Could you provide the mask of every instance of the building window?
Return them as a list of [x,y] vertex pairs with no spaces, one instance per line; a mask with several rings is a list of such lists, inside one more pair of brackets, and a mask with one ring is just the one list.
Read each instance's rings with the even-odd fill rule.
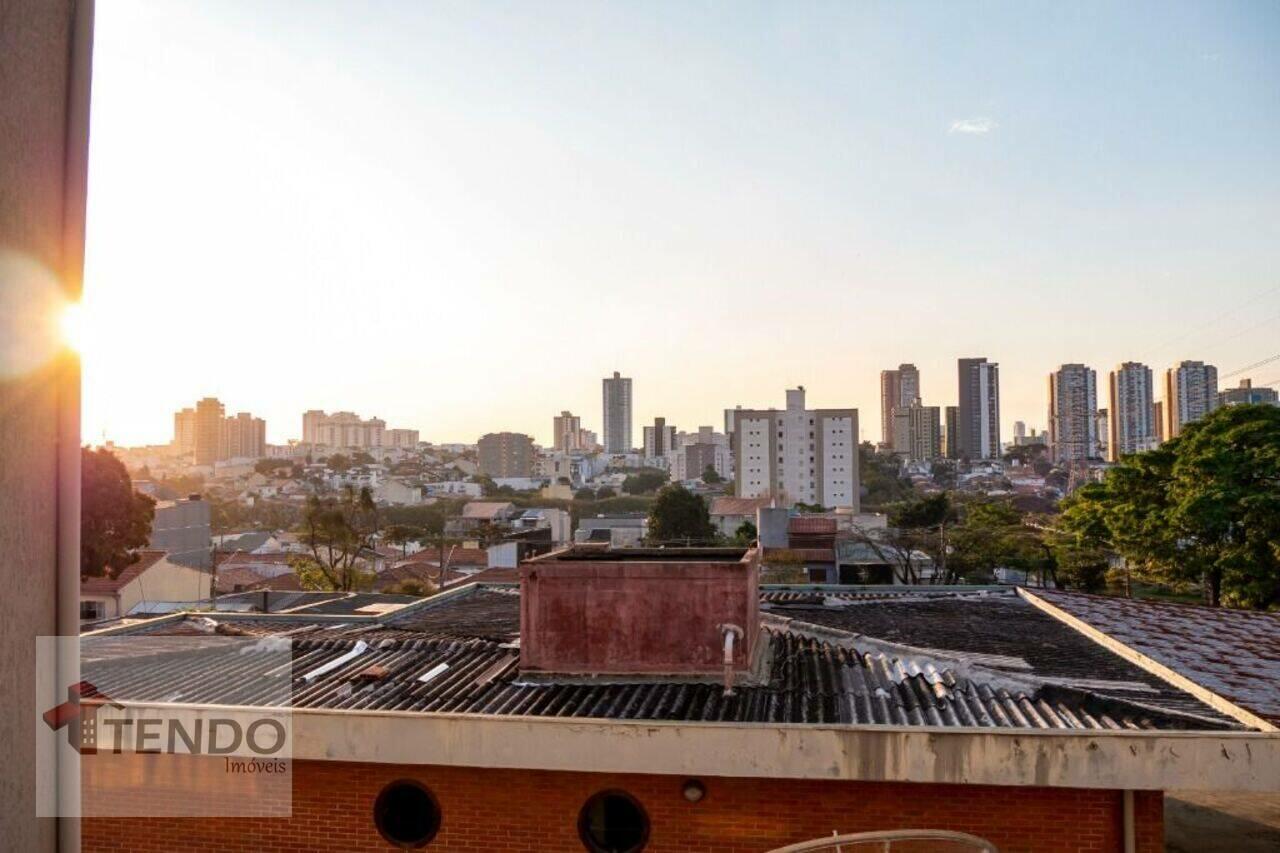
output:
[[85,621],[95,621],[103,618],[104,610],[103,602],[97,601],[80,601],[80,620]]
[[640,803],[630,795],[622,791],[613,790],[599,792],[586,801],[580,813],[578,822],[579,834],[585,848],[593,853],[635,853],[644,849],[648,839],[650,826],[648,817]]
[[380,834],[391,844],[406,849],[423,848],[434,839],[441,825],[441,811],[434,797],[428,789],[413,780],[401,780],[388,784],[379,794],[374,803],[374,820]]

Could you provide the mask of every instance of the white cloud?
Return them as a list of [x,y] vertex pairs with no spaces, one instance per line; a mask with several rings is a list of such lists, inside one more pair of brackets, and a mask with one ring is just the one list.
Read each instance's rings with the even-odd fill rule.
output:
[[949,127],[948,133],[975,134],[986,134],[998,127],[997,123],[992,118],[981,117],[954,120]]

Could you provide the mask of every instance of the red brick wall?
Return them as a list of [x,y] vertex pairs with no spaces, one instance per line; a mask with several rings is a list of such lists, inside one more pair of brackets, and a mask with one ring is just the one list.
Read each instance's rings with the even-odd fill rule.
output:
[[[699,804],[688,803],[681,794],[683,778],[665,776],[378,765],[295,761],[292,819],[213,818],[187,819],[92,818],[83,821],[83,851],[166,851],[179,850],[260,851],[382,851],[394,849],[380,837],[372,821],[372,804],[382,785],[402,777],[418,780],[434,792],[443,814],[441,830],[428,850],[469,851],[582,851],[577,834],[577,813],[588,796],[605,788],[621,788],[640,800],[652,821],[648,853],[758,853],[789,843],[832,833],[904,828],[939,828],[968,832],[988,839],[1003,851],[1119,851],[1122,847],[1120,791],[1007,787],[703,778],[708,794]],[[1135,794],[1139,852],[1154,853],[1163,849],[1162,792],[1148,791]]]

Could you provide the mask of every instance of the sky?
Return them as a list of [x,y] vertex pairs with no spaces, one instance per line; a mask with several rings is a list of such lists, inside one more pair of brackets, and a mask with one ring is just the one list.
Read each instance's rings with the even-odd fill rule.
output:
[[1000,363],[1004,434],[1016,419],[1044,428],[1047,373],[1063,362],[1085,362],[1100,372],[1129,359],[1160,369],[1187,357],[1216,363],[1226,386],[1244,375],[1280,382],[1280,359],[1243,375],[1231,372],[1280,353],[1280,5],[1269,3],[560,3],[115,0],[98,5],[94,63],[83,347],[85,441],[168,442],[174,411],[207,395],[266,419],[270,443],[299,437],[304,409],[348,410],[421,431],[423,440],[472,442],[483,432],[513,430],[550,442],[553,415],[567,408],[600,430],[601,378],[617,370],[634,379],[635,435],[658,414],[683,429],[722,424],[723,408],[784,406],[784,389],[804,384],[812,407],[859,407],[862,438],[879,439],[879,370],[915,362],[927,406],[956,403],[956,358],[983,356]]

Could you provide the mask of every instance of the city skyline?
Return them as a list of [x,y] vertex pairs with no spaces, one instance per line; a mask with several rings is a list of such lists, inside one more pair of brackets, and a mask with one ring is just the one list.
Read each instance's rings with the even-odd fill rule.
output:
[[[764,8],[671,7],[661,16],[621,7],[552,12],[382,4],[372,10],[320,5],[305,17],[249,2],[144,4],[122,0],[97,10],[85,284],[84,438],[134,444],[165,441],[169,414],[197,396],[216,395],[266,419],[271,443],[291,438],[298,410],[353,409],[446,441],[470,441],[493,428],[529,433],[548,443],[549,414],[568,408],[598,431],[599,378],[616,369],[636,382],[635,423],[717,424],[720,406],[766,406],[780,388],[805,384],[816,406],[858,405],[863,439],[877,440],[878,371],[908,360],[920,369],[926,403],[954,405],[954,359],[977,354],[1001,364],[1001,434],[1018,418],[1043,428],[1045,372],[1080,361],[1101,370],[1135,359],[1159,371],[1188,358],[1231,370],[1269,356],[1280,302],[1273,271],[1280,265],[1277,58],[1262,34],[1276,31],[1280,10],[1253,5],[1206,17],[1191,7],[1161,8],[1158,30],[1145,9],[1010,8],[979,29],[966,8],[847,7],[781,15]],[[356,16],[362,38],[346,38]]]
[[[551,421],[551,427],[521,429],[490,425],[474,436],[435,436],[427,429],[417,427],[389,430],[390,433],[420,432],[422,440],[437,443],[475,444],[481,434],[492,432],[511,432],[529,435],[541,448],[556,449],[554,424],[563,416],[571,415],[573,420],[584,433],[602,434],[601,428],[592,429],[590,420],[573,414],[567,409],[545,416],[530,417],[527,422]],[[1042,373],[1041,384],[1040,416],[1013,414],[1004,411],[1004,403],[1000,402],[1005,394],[1005,368],[992,360],[986,359],[994,367],[999,369],[997,400],[1000,410],[1000,447],[1008,443],[1007,437],[1016,435],[1018,425],[1043,432],[1050,430],[1049,418],[1045,414],[1046,407],[1053,408],[1052,393],[1045,391]],[[869,407],[858,405],[853,408],[860,412],[864,422],[859,425],[859,442],[882,443],[878,437],[882,412],[884,375],[895,371],[881,371],[876,381],[878,395],[881,399]],[[307,443],[306,422],[308,415],[324,415],[324,410],[305,410],[301,413],[302,429],[285,425],[272,426],[268,418],[266,443],[283,445],[291,441]],[[1265,394],[1271,394],[1280,381],[1258,382],[1253,375],[1266,375],[1274,360],[1253,373],[1237,369],[1229,373],[1229,381],[1218,386],[1218,391],[1224,391],[1241,383],[1250,381]],[[951,363],[952,391],[950,398],[922,393],[920,398],[927,407],[938,407],[942,413],[949,407],[958,407],[958,385],[955,379],[955,369],[975,360],[961,357]],[[176,436],[175,414],[183,413],[183,408],[168,413],[168,426],[162,428],[160,437],[156,441],[133,442],[119,441],[108,435],[106,439],[120,446],[137,446],[169,444]],[[655,419],[663,420],[668,424],[675,424],[675,419],[657,415],[649,417],[650,424],[642,423],[634,413],[631,419],[632,449],[638,450],[644,446],[644,430],[650,428]],[[695,431],[701,427],[712,426],[719,428],[725,412],[734,406],[724,406],[716,410],[718,417],[694,419],[679,427],[684,430]],[[1126,367],[1130,362],[1095,367],[1093,362],[1086,361],[1077,365],[1105,376],[1116,369]],[[1107,411],[1107,392],[1105,386],[1096,393],[1096,408],[1100,411]],[[1151,394],[1153,403],[1159,407],[1163,400],[1161,385],[1153,386]],[[291,424],[299,421],[299,412],[284,415],[283,420]],[[917,367],[915,377],[922,389],[930,386],[925,383],[925,378]],[[1104,445],[1108,442],[1109,435],[1098,433],[1095,439]],[[769,405],[756,406],[733,404],[745,409],[769,409]],[[1184,360],[1170,365],[1170,370],[1176,371],[1180,364],[1195,363]],[[374,415],[369,421],[385,426],[384,420]],[[355,417],[350,411],[339,411],[334,414]],[[1216,377],[1218,372],[1215,366],[1209,364],[1208,369]],[[877,422],[870,426],[864,421],[871,417]],[[1163,369],[1156,369],[1162,378],[1167,371]],[[93,444],[93,439],[86,434],[85,440]],[[803,386],[803,383],[792,383],[789,387]],[[205,395],[215,400],[220,399],[215,395]],[[605,377],[604,382],[609,382],[612,377]],[[661,412],[661,405],[654,405]],[[978,357],[980,363],[986,357]],[[1056,367],[1050,373],[1057,373]]]

